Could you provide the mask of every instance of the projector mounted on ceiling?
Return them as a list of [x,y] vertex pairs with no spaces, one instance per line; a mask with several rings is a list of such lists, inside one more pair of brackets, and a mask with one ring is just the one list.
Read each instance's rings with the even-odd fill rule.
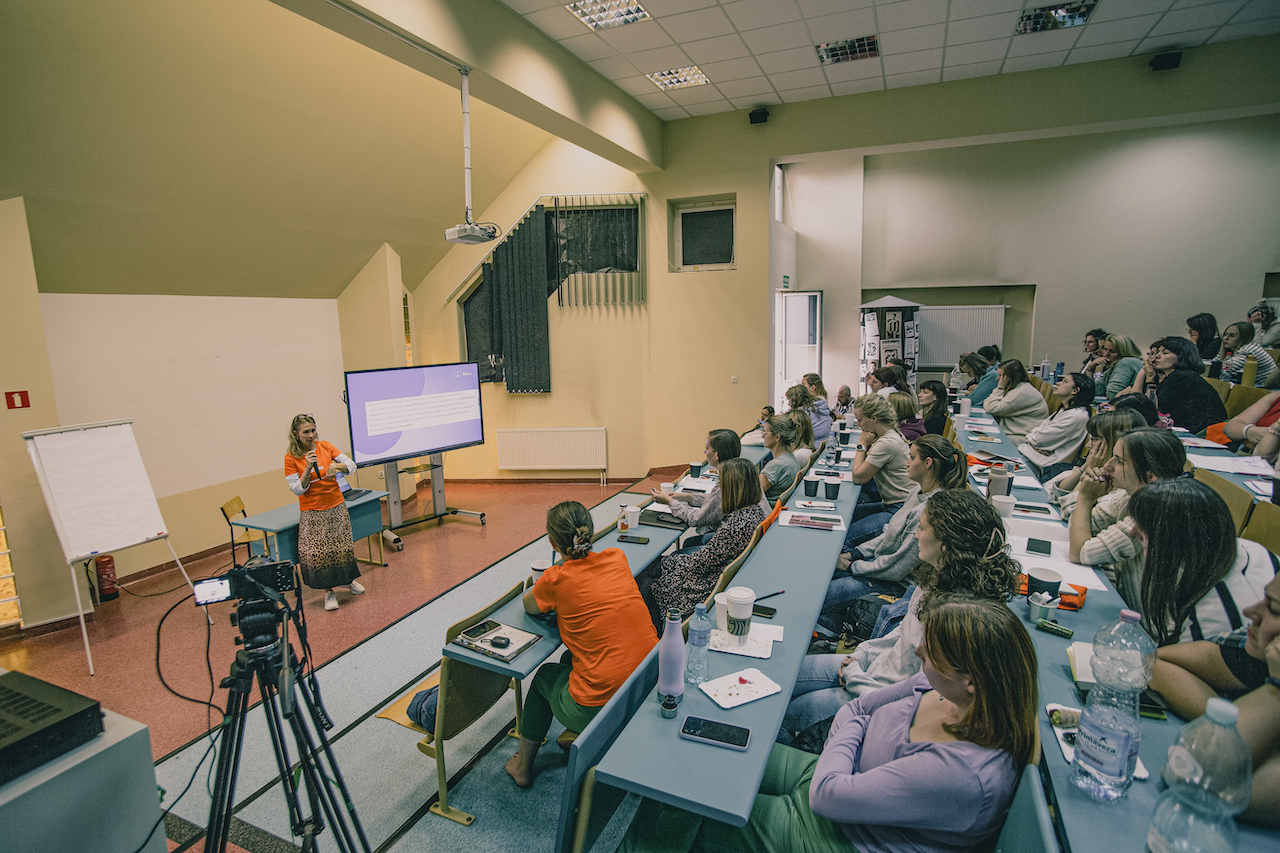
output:
[[445,230],[445,239],[452,243],[468,245],[489,242],[499,237],[500,230],[496,225],[489,223],[478,224],[473,221],[472,214],[470,144],[469,99],[468,76],[470,69],[464,67],[459,69],[462,76],[461,86],[463,125],[464,159],[465,222]]

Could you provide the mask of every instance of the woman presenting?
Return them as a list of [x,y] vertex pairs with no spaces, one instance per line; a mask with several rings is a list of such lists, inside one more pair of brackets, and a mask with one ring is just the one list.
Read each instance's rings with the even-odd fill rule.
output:
[[326,590],[324,610],[337,610],[339,606],[334,587],[346,585],[354,595],[366,592],[357,579],[360,575],[355,556],[350,519],[336,479],[339,473],[352,473],[356,467],[355,463],[330,442],[317,440],[316,422],[310,415],[300,414],[293,419],[289,433],[289,449],[285,457],[285,475],[291,491],[299,496],[300,518],[298,551],[303,580],[309,587]]

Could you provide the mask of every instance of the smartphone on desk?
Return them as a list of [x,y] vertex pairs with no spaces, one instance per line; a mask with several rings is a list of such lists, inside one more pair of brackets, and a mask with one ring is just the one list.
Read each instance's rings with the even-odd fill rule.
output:
[[773,607],[760,604],[755,604],[753,607],[753,615],[765,618],[771,618],[776,615],[777,609]]
[[644,545],[649,543],[650,538],[624,534],[618,537],[619,542]]
[[500,623],[494,620],[490,619],[475,625],[463,631],[462,635],[472,640],[476,640],[488,633],[494,629],[500,627]]
[[713,745],[746,752],[750,738],[750,729],[690,715],[685,718],[680,731],[680,737]]

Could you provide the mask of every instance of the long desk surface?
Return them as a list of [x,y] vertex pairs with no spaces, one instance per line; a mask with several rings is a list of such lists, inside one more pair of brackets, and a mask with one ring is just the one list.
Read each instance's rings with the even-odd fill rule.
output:
[[[244,518],[229,520],[233,526],[263,531],[276,539],[276,559],[297,562],[297,531],[300,521],[300,508],[296,502]],[[384,491],[371,490],[366,494],[347,502],[353,533],[353,540],[358,541],[381,531],[383,527],[380,501],[389,494]]]
[[[726,711],[698,689],[688,684],[675,720],[661,717],[655,688],[596,767],[596,780],[735,825],[744,825],[749,816],[763,773],[829,584],[845,532],[811,530],[773,525],[741,568],[733,584],[750,587],[762,596],[783,588],[787,592],[768,601],[778,609],[775,618],[764,623],[784,626],[784,642],[774,644],[771,658],[759,659],[722,653],[710,654],[709,680],[753,666],[782,687],[781,692]],[[739,752],[680,739],[680,723],[689,714],[748,727],[753,734],[747,751]],[[845,482],[835,505],[847,525],[862,487]],[[804,499],[803,490],[798,490],[792,501]]]

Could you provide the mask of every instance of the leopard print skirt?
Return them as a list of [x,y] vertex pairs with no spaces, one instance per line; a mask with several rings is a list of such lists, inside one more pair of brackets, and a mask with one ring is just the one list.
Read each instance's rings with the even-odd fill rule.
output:
[[360,576],[355,556],[350,519],[344,502],[324,511],[311,510],[301,511],[298,547],[300,568],[304,582],[311,588],[324,589],[346,585]]

